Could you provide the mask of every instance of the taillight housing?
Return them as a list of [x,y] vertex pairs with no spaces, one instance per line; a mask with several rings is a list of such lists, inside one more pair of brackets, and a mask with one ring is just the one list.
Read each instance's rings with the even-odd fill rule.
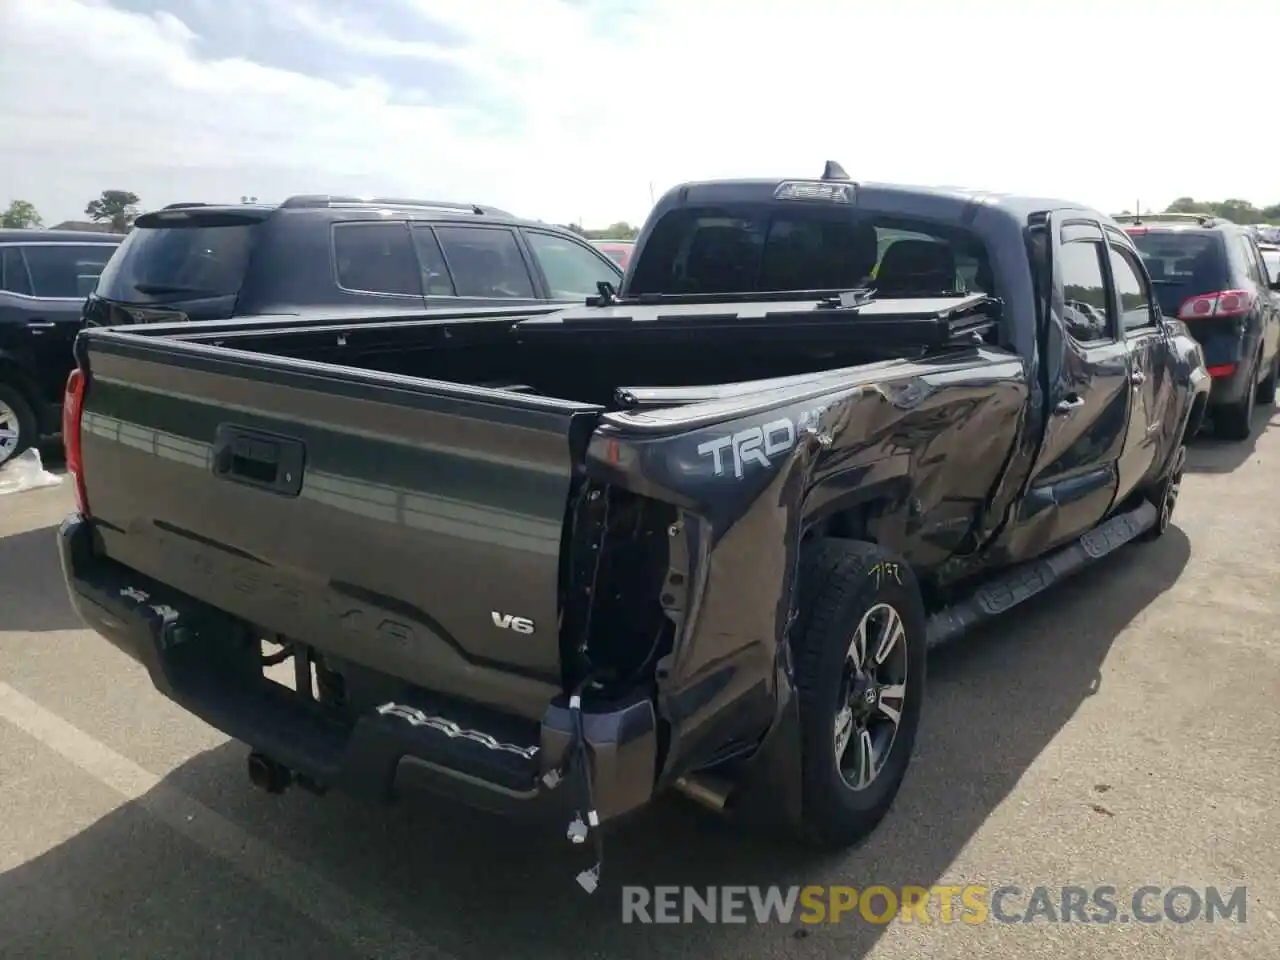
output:
[[1251,313],[1255,304],[1255,296],[1250,290],[1232,289],[1203,294],[1188,298],[1181,305],[1178,312],[1179,319],[1188,320],[1241,317]]
[[64,395],[62,418],[62,433],[67,471],[73,477],[77,511],[83,515],[88,515],[88,506],[83,475],[81,434],[83,410],[87,383],[83,371],[77,368],[69,374]]

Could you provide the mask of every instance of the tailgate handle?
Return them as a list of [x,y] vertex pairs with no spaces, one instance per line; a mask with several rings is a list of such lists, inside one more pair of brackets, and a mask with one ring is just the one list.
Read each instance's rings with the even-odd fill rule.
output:
[[287,496],[296,496],[300,493],[305,462],[305,446],[299,440],[222,423],[217,429],[213,452],[213,473],[219,478],[252,486]]

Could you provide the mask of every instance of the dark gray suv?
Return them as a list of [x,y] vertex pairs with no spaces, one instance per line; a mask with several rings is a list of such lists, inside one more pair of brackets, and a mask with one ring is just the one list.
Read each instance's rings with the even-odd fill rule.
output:
[[141,216],[86,304],[86,320],[95,325],[369,310],[497,306],[579,301],[596,294],[601,280],[619,285],[623,272],[608,257],[568,229],[520,219],[492,207],[441,202],[306,195],[293,197],[278,205],[235,205],[177,204]]
[[1250,229],[1210,216],[1165,213],[1118,217],[1145,262],[1163,314],[1181,321],[1200,344],[1213,382],[1208,409],[1216,433],[1225,439],[1244,440],[1252,435],[1254,410],[1260,404],[1270,407],[1277,402],[1280,383],[1280,309],[1272,294],[1280,290],[1280,278],[1273,278]]
[[115,234],[48,230],[0,230],[0,465],[47,435],[59,432],[63,387],[74,363],[71,346],[82,325],[82,304],[123,237]]

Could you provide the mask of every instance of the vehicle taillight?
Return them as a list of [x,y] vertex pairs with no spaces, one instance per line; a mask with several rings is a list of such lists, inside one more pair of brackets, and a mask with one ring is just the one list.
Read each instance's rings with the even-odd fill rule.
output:
[[1246,290],[1224,290],[1191,297],[1184,301],[1178,311],[1178,318],[1185,320],[1239,317],[1247,314],[1252,311],[1255,301],[1254,294]]
[[1130,236],[1140,236],[1148,233],[1148,229],[1145,227],[1129,227],[1124,228],[1124,232]]
[[1233,376],[1237,368],[1235,363],[1223,364],[1210,366],[1206,369],[1210,377],[1216,379],[1221,378],[1225,378]]
[[67,472],[72,475],[78,513],[88,516],[88,507],[83,476],[81,441],[81,429],[86,383],[83,373],[80,369],[74,369],[68,377],[64,397],[62,420],[62,432]]

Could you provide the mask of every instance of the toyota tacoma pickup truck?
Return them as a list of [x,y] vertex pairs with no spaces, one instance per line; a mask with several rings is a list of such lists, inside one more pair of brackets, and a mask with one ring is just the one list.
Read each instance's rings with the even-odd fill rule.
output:
[[[416,317],[273,318],[89,329],[78,336],[63,425],[78,506],[58,532],[69,596],[87,624],[145,667],[162,693],[249,748],[249,775],[259,788],[336,789],[378,800],[436,791],[501,813],[562,817],[572,841],[599,843],[600,829],[672,790],[748,823],[777,826],[833,849],[855,844],[887,813],[908,767],[925,697],[926,652],[1132,541],[1166,532],[1210,383],[1199,347],[1180,322],[1163,316],[1133,241],[1105,214],[1057,200],[856,183],[832,162],[819,179],[688,183],[664,195],[647,220],[620,290],[607,283],[582,304],[428,312]],[[594,890],[599,862],[578,879]]]

